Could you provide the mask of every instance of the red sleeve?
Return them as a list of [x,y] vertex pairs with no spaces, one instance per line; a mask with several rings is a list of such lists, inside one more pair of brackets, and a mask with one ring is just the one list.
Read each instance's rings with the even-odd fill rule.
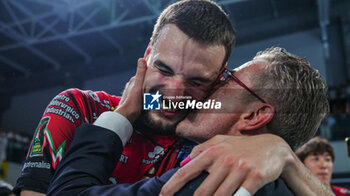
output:
[[332,185],[332,189],[336,196],[349,196],[350,194],[350,190],[346,189],[348,188],[340,187]]
[[47,107],[35,131],[32,142],[29,148],[25,163],[20,177],[17,181],[15,189],[15,193],[19,193],[21,189],[25,189],[45,193],[54,171],[64,155],[72,140],[74,131],[77,127],[83,123],[92,123],[102,112],[112,110],[119,104],[120,97],[113,96],[101,91],[97,92],[89,91],[84,91],[77,89],[69,89],[55,96]]

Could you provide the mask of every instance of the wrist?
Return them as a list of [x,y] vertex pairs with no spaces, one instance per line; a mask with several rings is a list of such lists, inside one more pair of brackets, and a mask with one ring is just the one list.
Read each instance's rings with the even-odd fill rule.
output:
[[126,143],[130,138],[132,134],[133,130],[132,124],[129,122],[127,118],[119,113],[110,111],[106,111],[108,112],[103,112],[96,120],[93,124],[100,127],[110,130],[117,134],[121,140],[124,146]]
[[292,178],[292,176],[297,174],[298,170],[298,164],[299,160],[298,158],[292,150],[290,148],[290,151],[286,153],[285,158],[285,165],[281,174],[282,179],[288,179]]
[[119,107],[115,110],[113,111],[120,114],[126,118],[131,124],[133,124],[137,118],[137,115],[129,110],[122,106],[123,107]]
[[295,154],[291,147],[289,145],[284,139],[279,136],[275,135],[272,136],[276,138],[275,141],[277,144],[276,145],[280,149],[279,153],[279,157],[282,159],[284,164],[280,175],[283,179],[288,178],[290,178],[290,175],[292,175],[296,173],[297,169],[298,161],[300,162],[298,158]]

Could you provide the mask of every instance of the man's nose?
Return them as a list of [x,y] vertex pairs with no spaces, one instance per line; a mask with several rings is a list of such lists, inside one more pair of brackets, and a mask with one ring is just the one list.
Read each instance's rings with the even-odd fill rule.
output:
[[328,165],[327,161],[323,160],[320,160],[319,163],[319,167],[323,169],[326,169],[327,167],[327,163]]
[[184,79],[180,76],[175,76],[177,77],[172,77],[168,82],[166,91],[168,92],[166,94],[169,96],[176,97],[174,98],[181,96],[179,97],[184,96],[185,92],[185,88]]

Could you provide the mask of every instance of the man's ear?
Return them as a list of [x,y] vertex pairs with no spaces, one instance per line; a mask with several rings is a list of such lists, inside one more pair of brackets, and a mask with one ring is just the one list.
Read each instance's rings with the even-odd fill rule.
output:
[[144,57],[147,62],[152,49],[152,41],[150,41],[145,51],[144,56]]
[[250,112],[242,114],[241,119],[241,127],[240,129],[242,134],[260,134],[261,131],[265,130],[266,126],[272,119],[274,115],[274,107],[269,104],[258,104],[260,105],[256,108],[251,110]]

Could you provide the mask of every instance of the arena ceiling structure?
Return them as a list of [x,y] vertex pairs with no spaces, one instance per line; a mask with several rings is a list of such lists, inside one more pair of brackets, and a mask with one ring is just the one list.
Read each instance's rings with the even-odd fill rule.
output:
[[[57,85],[78,86],[87,80],[135,68],[136,59],[142,56],[151,36],[153,25],[161,11],[174,0],[25,0],[0,0],[0,97],[8,97]],[[325,51],[329,50],[327,28],[334,20],[337,24],[338,17],[349,18],[350,1],[344,0],[219,0],[215,1],[221,5],[229,15],[237,31],[237,45],[243,44],[271,37],[314,28],[320,28],[320,38],[324,43]],[[349,41],[345,44],[350,45]]]

